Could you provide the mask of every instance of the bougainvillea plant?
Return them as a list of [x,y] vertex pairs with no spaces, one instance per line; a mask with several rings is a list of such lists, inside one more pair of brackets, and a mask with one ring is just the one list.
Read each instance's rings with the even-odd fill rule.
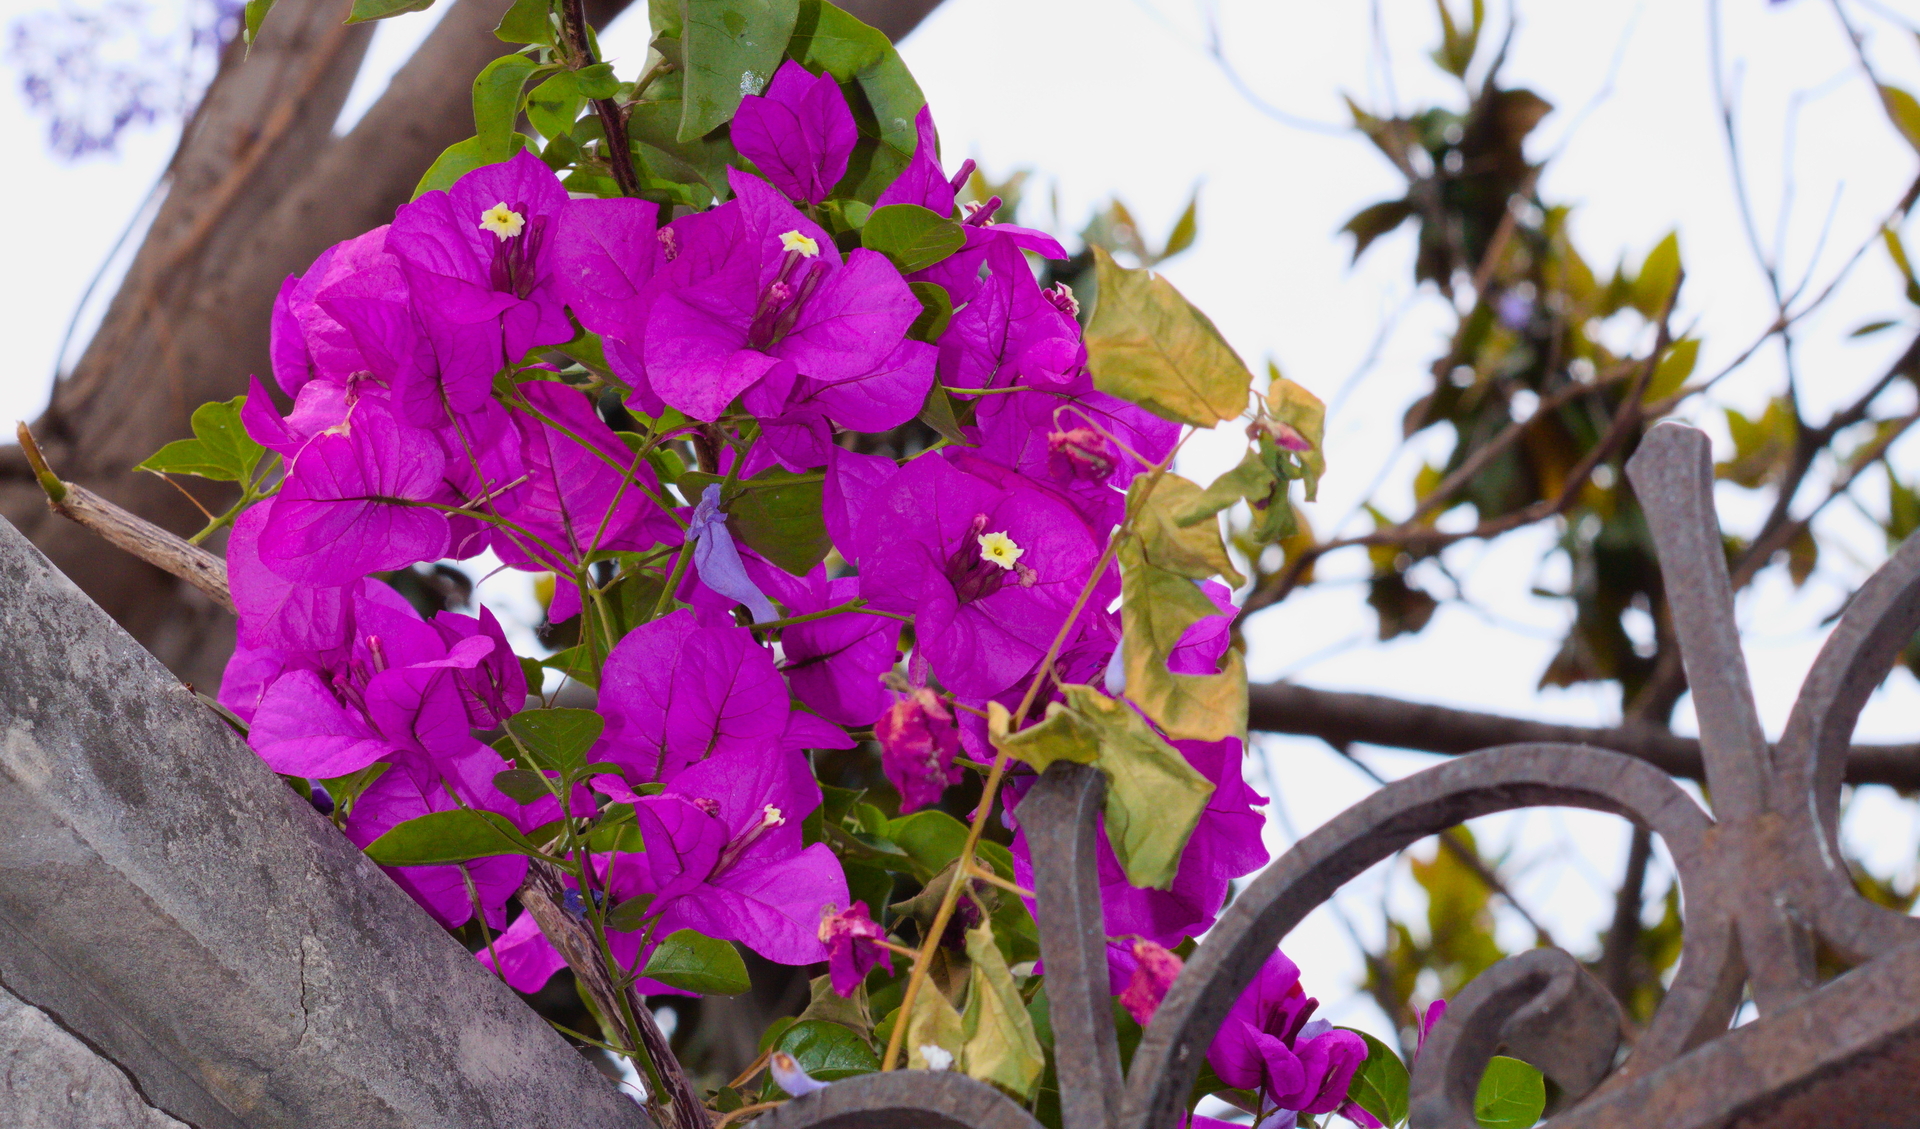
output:
[[[391,223],[329,249],[278,295],[269,386],[195,413],[197,438],[168,446],[147,467],[239,481],[243,496],[201,536],[224,527],[240,639],[220,693],[258,751],[449,929],[477,922],[480,961],[525,992],[570,966],[608,1051],[630,1058],[662,1125],[703,1126],[867,1070],[954,1069],[999,1086],[1057,1125],[1028,856],[1018,804],[1040,768],[1061,757],[1097,766],[1108,779],[1100,869],[1115,992],[1126,1016],[1143,1023],[1237,879],[1265,864],[1259,797],[1241,777],[1247,682],[1230,630],[1236,570],[1218,515],[1244,503],[1258,538],[1292,531],[1291,483],[1311,495],[1323,466],[1319,401],[1277,376],[1263,392],[1214,326],[1163,279],[1097,255],[1097,296],[1039,284],[1034,263],[1068,256],[1046,233],[995,221],[998,199],[956,207],[972,163],[949,170],[919,90],[886,38],[826,2],[652,4],[653,48],[634,82],[600,60],[576,0],[518,0],[497,33],[522,48],[491,63],[474,83],[476,135],[447,149]],[[1316,1019],[1295,967],[1277,952],[1214,1044],[1204,1087],[1271,1126],[1341,1110],[1361,1124],[1396,1120],[1383,1047]],[[821,967],[810,1009],[766,1032],[764,1065],[705,1095],[692,1090],[655,1025],[646,996],[740,993],[748,982],[738,945],[778,964]],[[492,612],[422,614],[391,581],[411,568],[482,557],[539,577],[559,651],[517,656]],[[1170,470],[1186,434],[1230,424],[1245,429],[1245,460],[1205,487]],[[868,792],[823,783],[824,763],[873,762]]]

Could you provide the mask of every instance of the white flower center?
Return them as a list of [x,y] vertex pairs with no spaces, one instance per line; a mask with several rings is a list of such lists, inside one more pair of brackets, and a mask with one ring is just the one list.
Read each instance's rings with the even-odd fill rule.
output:
[[1005,532],[991,532],[978,536],[981,559],[1007,570],[1012,570],[1025,551],[1012,540]]
[[503,242],[520,234],[524,228],[525,220],[524,216],[510,209],[504,201],[483,212],[479,225],[481,229],[493,233],[499,241]]
[[805,258],[818,257],[819,247],[817,241],[795,229],[783,233],[780,238],[784,251],[797,252]]

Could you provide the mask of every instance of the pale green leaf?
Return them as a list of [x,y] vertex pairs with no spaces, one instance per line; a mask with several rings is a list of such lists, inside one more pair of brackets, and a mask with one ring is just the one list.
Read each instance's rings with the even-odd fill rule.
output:
[[1023,1101],[1031,1097],[1045,1070],[1045,1058],[1024,1000],[988,924],[966,931],[966,948],[971,965],[968,1001],[962,1020],[964,1046],[960,1064],[968,1076],[997,1085]]
[[1348,1091],[1349,1099],[1363,1108],[1386,1126],[1396,1126],[1407,1117],[1409,1105],[1409,1072],[1396,1053],[1376,1038],[1364,1032],[1343,1027],[1360,1037],[1367,1046],[1368,1056],[1353,1076]]
[[434,0],[353,0],[349,16],[345,23],[354,24],[374,21],[412,12],[423,11],[433,6]]
[[1544,1078],[1539,1070],[1520,1060],[1504,1056],[1494,1056],[1480,1082],[1475,1099],[1475,1116],[1482,1129],[1530,1129],[1540,1120],[1546,1101]]
[[893,204],[874,210],[861,229],[862,247],[884,254],[902,274],[910,274],[927,268],[947,258],[964,245],[966,236],[960,224],[919,205],[909,204]]
[[239,416],[247,397],[243,395],[226,402],[208,402],[195,409],[190,419],[195,438],[175,441],[166,445],[135,468],[160,473],[190,474],[217,481],[247,482],[251,480],[266,450],[247,434]]
[[542,853],[503,816],[496,813],[459,808],[431,813],[400,823],[364,848],[366,855],[381,866],[447,865],[485,857],[516,854],[539,857]]

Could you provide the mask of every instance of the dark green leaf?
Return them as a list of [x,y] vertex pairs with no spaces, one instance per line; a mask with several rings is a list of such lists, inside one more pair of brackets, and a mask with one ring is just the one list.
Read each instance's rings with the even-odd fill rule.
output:
[[939,284],[930,282],[911,282],[910,286],[914,294],[921,301],[922,311],[908,329],[906,336],[914,340],[931,343],[937,340],[950,323],[953,311],[951,299],[946,289]]
[[[607,927],[622,932],[632,932],[644,926],[651,915],[651,907],[654,897],[650,893],[621,899],[608,913],[605,920]],[[619,833],[638,832],[634,827],[630,826],[618,829]],[[602,848],[595,842],[589,848],[597,851]]]
[[798,0],[686,0],[681,40],[685,58],[682,114],[676,136],[683,143],[699,138],[730,119],[744,95],[760,93],[774,73],[792,35],[798,15]]
[[1369,1055],[1352,1077],[1348,1097],[1388,1127],[1398,1125],[1408,1115],[1409,1097],[1409,1072],[1396,1053],[1379,1040],[1365,1032],[1344,1028],[1359,1036],[1366,1044]]
[[[823,474],[795,474],[775,467],[732,485],[722,494],[722,509],[727,515],[728,527],[735,537],[792,575],[803,575],[824,559],[831,547],[822,512]],[[707,484],[722,482],[720,476],[690,471],[677,482],[683,495],[697,499]]]
[[433,5],[434,0],[354,0],[346,23],[355,24],[383,19],[411,12],[424,11]]
[[891,47],[885,35],[825,0],[801,0],[792,38],[787,49],[788,55],[815,73],[826,71],[842,83],[854,81],[860,71],[878,62]]
[[415,866],[452,864],[479,858],[515,854],[540,857],[541,852],[502,815],[468,809],[456,809],[423,815],[399,824],[367,846],[364,852],[376,863],[387,866]]
[[545,777],[537,771],[529,769],[510,769],[496,774],[493,781],[496,789],[523,805],[533,803],[551,796]]
[[732,996],[748,991],[751,985],[743,960],[730,942],[709,937],[690,929],[683,929],[668,935],[649,958],[641,975],[674,987],[704,995]]
[[1540,1071],[1529,1064],[1506,1056],[1494,1056],[1480,1082],[1475,1099],[1475,1115],[1482,1129],[1531,1129],[1539,1120],[1544,1110],[1546,1098],[1544,1080]]
[[544,681],[545,668],[539,660],[526,656],[517,656],[529,693],[539,694]]
[[862,246],[885,255],[904,274],[913,273],[938,263],[960,249],[965,244],[965,234],[960,224],[919,205],[895,204],[876,209],[861,229]]
[[552,45],[555,41],[551,17],[551,0],[516,0],[495,28],[495,35],[504,42],[520,44]]
[[1360,257],[1373,241],[1395,229],[1414,214],[1412,206],[1405,200],[1395,200],[1375,204],[1363,209],[1349,220],[1340,230],[1354,235],[1356,240],[1353,255],[1354,262]]
[[925,809],[891,821],[887,827],[887,838],[898,845],[912,861],[923,880],[929,878],[954,861],[960,854],[967,836],[967,827],[951,816],[936,809]]
[[134,469],[163,473],[184,473],[219,481],[247,482],[251,479],[266,449],[247,435],[239,414],[247,399],[244,395],[230,401],[204,403],[192,413],[191,424],[195,438],[169,443]]
[[870,1045],[854,1029],[827,1020],[809,1019],[792,1024],[780,1036],[775,1048],[792,1056],[800,1068],[818,1081],[834,1081],[879,1070],[880,1064]]
[[563,70],[553,75],[529,92],[526,102],[526,111],[529,122],[545,137],[557,137],[568,134],[578,117],[586,99],[579,87],[577,72]]
[[1856,338],[1868,336],[1892,327],[1898,324],[1895,320],[1875,320],[1862,325],[1851,332],[1848,336]]
[[508,719],[504,725],[511,736],[518,739],[517,748],[525,748],[527,758],[541,768],[577,775],[585,765],[586,755],[601,735],[605,722],[594,710],[554,708],[524,711]]
[[943,437],[958,445],[967,446],[973,445],[960,428],[954,403],[943,386],[936,381],[930,388],[927,399],[917,418]]
[[599,670],[594,661],[594,654],[591,648],[583,644],[556,653],[541,661],[542,667],[560,671],[571,679],[591,688],[598,688]]

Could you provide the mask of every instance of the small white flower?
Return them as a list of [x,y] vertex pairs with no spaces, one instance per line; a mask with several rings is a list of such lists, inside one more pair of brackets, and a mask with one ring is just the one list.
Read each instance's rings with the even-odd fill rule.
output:
[[481,229],[493,233],[500,242],[519,235],[524,228],[525,220],[524,216],[510,209],[503,200],[483,213],[479,225]]
[[951,1069],[954,1059],[953,1054],[945,1049],[937,1045],[927,1044],[918,1048],[918,1052],[930,1070],[945,1071]]
[[992,532],[980,535],[977,539],[982,560],[996,565],[1005,570],[1013,570],[1025,550],[1019,546],[1004,532]]
[[784,251],[797,252],[803,257],[810,258],[819,256],[819,247],[817,241],[795,229],[783,233],[780,238]]

